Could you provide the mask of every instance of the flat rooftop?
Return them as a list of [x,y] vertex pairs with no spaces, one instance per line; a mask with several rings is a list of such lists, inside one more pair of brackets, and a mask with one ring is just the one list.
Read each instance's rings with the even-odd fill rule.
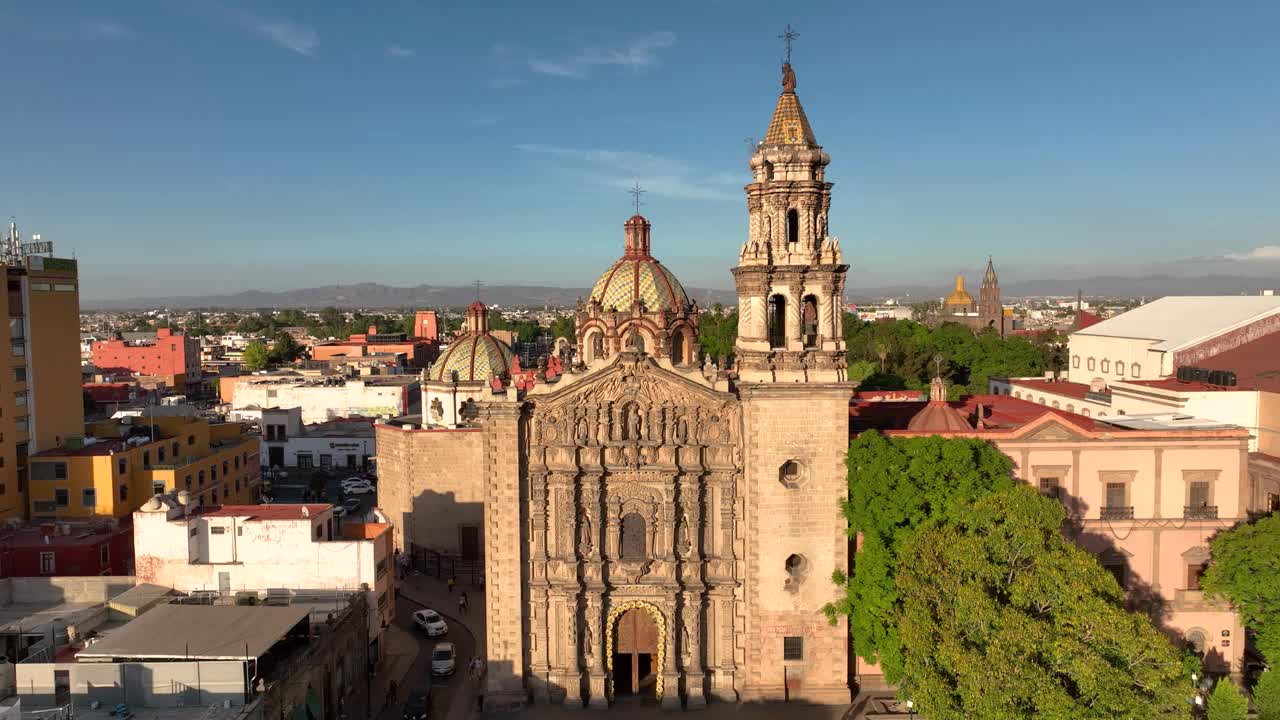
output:
[[177,660],[248,660],[262,657],[274,645],[301,624],[309,624],[310,608],[294,606],[183,605],[169,604],[155,607],[78,653],[77,660],[111,660],[118,658]]
[[1165,351],[1178,349],[1280,311],[1280,296],[1166,296],[1075,332],[1074,335],[1116,337],[1154,340],[1153,349]]
[[1151,413],[1108,416],[1096,419],[1097,422],[1133,430],[1201,430],[1232,429],[1238,427],[1234,424],[1177,413]]
[[310,517],[315,517],[333,508],[330,504],[316,503],[318,504],[281,504],[259,505],[221,505],[203,506],[195,510],[195,514],[204,517],[237,517],[252,520],[270,521],[275,520],[299,520]]

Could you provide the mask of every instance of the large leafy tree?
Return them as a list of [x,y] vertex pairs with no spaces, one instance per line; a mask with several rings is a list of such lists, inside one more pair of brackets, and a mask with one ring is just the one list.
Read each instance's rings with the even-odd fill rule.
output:
[[719,358],[732,355],[736,339],[738,319],[737,313],[725,313],[723,307],[717,303],[711,309],[700,314],[698,318],[698,341],[704,355],[719,362]]
[[254,341],[245,346],[242,358],[242,366],[248,371],[253,372],[264,369],[267,365],[269,361],[269,352],[265,343],[261,341]]
[[1240,614],[1244,624],[1256,632],[1256,647],[1271,664],[1280,663],[1280,515],[1271,515],[1250,524],[1244,524],[1218,534],[1210,542],[1212,561],[1201,579],[1201,588],[1208,594],[1227,599]]
[[1253,689],[1253,698],[1258,710],[1258,720],[1280,720],[1280,669],[1269,669],[1261,675]]
[[902,603],[896,614],[906,661],[900,686],[929,720],[980,718],[987,720],[1144,720],[1188,713],[1180,652],[1145,616],[1125,609],[1123,590],[1092,555],[1065,540],[1061,532],[1064,508],[1025,485],[1020,484],[979,500],[948,519],[930,522],[906,542],[899,559],[896,584]]
[[890,683],[901,679],[903,664],[899,629],[893,618],[900,597],[894,581],[898,555],[906,539],[924,523],[957,518],[971,503],[993,492],[1014,486],[1011,460],[987,442],[974,439],[944,439],[940,437],[885,437],[870,430],[852,440],[847,458],[850,496],[841,504],[852,536],[861,536],[861,545],[850,576],[837,572],[834,581],[847,587],[845,598],[824,608],[830,618],[848,615],[856,654],[871,662],[878,662]]
[[1207,715],[1208,720],[1246,720],[1249,708],[1248,700],[1229,678],[1221,678],[1217,683],[1208,700]]

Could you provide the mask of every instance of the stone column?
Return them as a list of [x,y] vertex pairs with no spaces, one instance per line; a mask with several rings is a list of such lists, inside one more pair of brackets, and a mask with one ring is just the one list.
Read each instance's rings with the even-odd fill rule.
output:
[[484,442],[483,458],[485,535],[486,625],[488,657],[484,699],[486,709],[503,710],[523,704],[526,697],[524,675],[525,608],[523,604],[523,554],[526,546],[520,501],[520,492],[521,404],[516,402],[494,402],[486,405],[483,422]]
[[605,652],[602,595],[599,590],[589,590],[585,593],[586,599],[581,637],[583,657],[588,676],[588,705],[593,708],[607,708],[609,703],[606,691],[606,677],[604,667],[604,650]]
[[680,633],[679,626],[679,617],[676,611],[677,602],[674,594],[667,598],[661,609],[667,620],[665,631],[666,640],[663,667],[663,693],[660,704],[663,709],[673,710],[681,708],[680,691],[680,669],[678,664],[677,645]]
[[688,710],[705,707],[706,703],[701,639],[702,631],[701,592],[685,592],[683,595],[681,613],[681,628],[679,634],[681,663],[684,679],[684,693]]

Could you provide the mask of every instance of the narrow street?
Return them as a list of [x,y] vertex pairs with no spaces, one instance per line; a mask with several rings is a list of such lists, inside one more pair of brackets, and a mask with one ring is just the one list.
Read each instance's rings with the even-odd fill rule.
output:
[[[474,699],[475,685],[469,677],[466,667],[475,653],[475,642],[471,633],[457,618],[457,608],[431,607],[445,617],[450,632],[440,638],[429,638],[414,624],[413,613],[424,607],[402,593],[397,600],[397,625],[411,632],[418,645],[418,653],[413,663],[399,685],[397,702],[377,715],[379,720],[397,720],[402,717],[404,701],[410,692],[432,686],[432,718],[442,719],[454,717],[463,718],[467,716],[468,702]],[[454,675],[444,678],[432,678],[430,671],[432,650],[437,642],[454,642],[457,652],[456,669]]]

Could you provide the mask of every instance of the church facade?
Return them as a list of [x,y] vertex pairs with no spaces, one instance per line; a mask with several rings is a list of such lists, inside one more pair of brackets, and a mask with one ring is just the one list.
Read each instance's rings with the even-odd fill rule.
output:
[[989,258],[980,289],[979,299],[975,301],[971,294],[964,288],[964,275],[957,275],[955,288],[942,302],[942,308],[939,320],[943,322],[954,322],[965,325],[975,332],[990,330],[1003,337],[1014,329],[1013,320],[1005,311],[1002,302],[998,278],[991,259]]
[[847,495],[848,407],[853,388],[846,380],[841,314],[845,270],[838,241],[826,233],[832,185],[824,176],[830,158],[817,143],[796,92],[796,78],[788,63],[769,131],[749,162],[754,181],[746,187],[749,229],[733,271],[739,297],[739,328],[733,373],[715,367],[697,354],[697,310],[673,274],[651,256],[649,221],[637,214],[624,224],[624,256],[605,272],[576,312],[578,367],[522,391],[510,384],[508,354],[487,331],[484,307],[471,308],[467,340],[424,378],[424,414],[378,425],[381,508],[391,517],[401,549],[424,548],[483,559],[486,599],[487,707],[537,702],[604,707],[632,696],[668,707],[700,708],[709,701],[794,700],[828,703],[850,702],[850,640],[846,621],[829,623],[821,608],[842,592],[830,580],[832,570],[848,570],[851,544],[838,502]]

